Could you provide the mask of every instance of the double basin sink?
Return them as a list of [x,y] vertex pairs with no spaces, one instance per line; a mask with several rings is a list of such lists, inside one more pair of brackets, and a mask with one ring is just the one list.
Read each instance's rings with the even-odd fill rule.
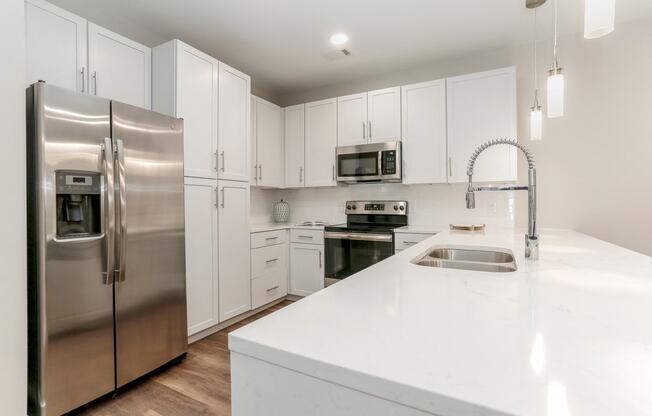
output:
[[463,246],[436,246],[430,248],[423,254],[412,260],[412,263],[421,266],[467,270],[474,271],[497,272],[513,272],[517,270],[517,267],[514,256],[511,250],[496,248],[490,248],[492,249]]

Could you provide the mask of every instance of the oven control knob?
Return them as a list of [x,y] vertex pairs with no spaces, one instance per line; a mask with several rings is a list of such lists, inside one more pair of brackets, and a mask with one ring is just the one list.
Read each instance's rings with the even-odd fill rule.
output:
[[355,210],[357,209],[357,206],[356,205],[352,205],[352,209]]
[[403,206],[400,206],[400,210],[403,211],[405,210],[405,206],[401,205]]
[[347,207],[347,210],[351,210],[352,208],[352,206],[351,205],[347,205],[346,209]]
[[396,212],[399,208],[398,205],[394,205],[393,208]]

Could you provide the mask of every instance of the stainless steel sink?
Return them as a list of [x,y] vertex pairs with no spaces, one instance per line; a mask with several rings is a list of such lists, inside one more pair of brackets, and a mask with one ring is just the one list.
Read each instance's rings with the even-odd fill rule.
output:
[[498,272],[513,272],[517,270],[517,266],[513,254],[510,250],[498,248],[483,248],[460,246],[449,247],[437,246],[429,249],[424,253],[412,260],[412,263],[422,266],[458,269],[475,271]]

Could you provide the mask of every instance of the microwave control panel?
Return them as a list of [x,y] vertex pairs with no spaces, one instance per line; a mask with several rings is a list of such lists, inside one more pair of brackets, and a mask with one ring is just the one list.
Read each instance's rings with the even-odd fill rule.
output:
[[388,151],[382,151],[382,175],[392,175],[396,174],[396,150],[390,150]]

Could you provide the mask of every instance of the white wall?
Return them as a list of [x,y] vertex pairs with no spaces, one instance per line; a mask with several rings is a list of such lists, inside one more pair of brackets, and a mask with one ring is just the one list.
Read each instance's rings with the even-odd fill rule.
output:
[[0,124],[2,128],[2,150],[0,154],[0,187],[4,194],[0,208],[0,215],[3,219],[0,247],[2,270],[0,277],[0,331],[2,338],[0,348],[0,415],[26,415],[26,363],[27,359],[26,332],[26,304],[27,296],[26,292],[25,187],[25,95],[24,84],[25,80],[24,21],[24,9],[23,0],[2,0],[2,23],[0,27],[0,38],[4,40],[0,49],[0,55],[4,57],[0,70]]
[[[533,73],[531,45],[484,52],[461,58],[432,63],[424,66],[382,76],[280,97],[274,101],[285,106],[324,98],[512,65],[517,65],[519,140],[532,149],[538,168],[539,206],[539,226],[575,229],[652,256],[652,193],[649,188],[652,177],[652,122],[652,21],[648,20],[617,26],[615,32],[601,39],[585,40],[580,34],[562,37],[560,41],[560,61],[566,75],[566,117],[544,120],[544,142],[529,142],[529,108],[532,104]],[[545,74],[551,63],[551,43],[540,43],[539,73],[543,104],[545,102]],[[516,220],[519,225],[526,224],[526,198],[519,193],[516,204]],[[527,179],[524,165],[520,159],[519,175],[522,183]]]
[[514,223],[514,196],[512,192],[496,193],[480,193],[476,198],[476,209],[468,210],[465,206],[466,184],[447,185],[443,184],[435,185],[369,184],[365,185],[341,186],[334,188],[314,188],[276,191],[268,190],[252,190],[252,223],[265,223],[271,221],[272,207],[275,202],[282,198],[290,203],[291,217],[292,223],[310,220],[318,220],[330,223],[341,223],[347,221],[344,213],[345,201],[350,200],[407,200],[409,204],[409,224],[414,225],[430,225],[447,226],[451,223],[478,224],[486,224],[493,227],[512,227]]

